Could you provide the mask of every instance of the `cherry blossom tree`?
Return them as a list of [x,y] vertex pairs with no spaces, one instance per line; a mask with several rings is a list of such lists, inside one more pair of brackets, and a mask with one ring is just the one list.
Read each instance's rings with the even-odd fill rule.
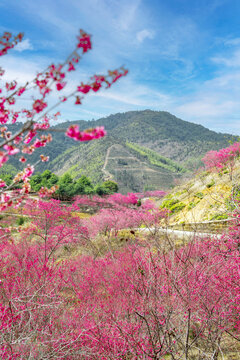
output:
[[[62,96],[57,95],[58,99],[54,104],[48,103],[48,96],[54,93],[60,93],[65,87],[67,83],[67,75],[71,72],[76,70],[76,67],[81,59],[92,47],[91,36],[81,29],[77,40],[77,44],[73,50],[62,63],[49,65],[44,71],[38,73],[34,79],[22,86],[18,85],[17,81],[7,82],[1,80],[0,89],[0,122],[3,126],[0,129],[2,140],[0,144],[0,167],[5,163],[13,156],[18,156],[20,162],[25,163],[26,161],[25,154],[30,155],[39,148],[44,147],[52,140],[51,130],[50,125],[52,120],[57,119],[61,114],[54,111],[62,102],[69,101],[73,101],[75,105],[80,105],[83,98],[91,92],[95,93],[104,88],[109,88],[118,80],[129,72],[123,67],[109,72],[105,75],[101,75],[97,74],[93,75],[87,83],[81,82],[73,91],[66,95]],[[1,196],[0,205],[0,210],[4,210],[9,206],[13,205],[18,206],[24,197],[30,190],[29,180],[34,171],[34,165],[29,165],[16,175],[11,185],[7,186],[4,181],[0,179]],[[72,125],[66,130],[66,135],[76,141],[88,141],[106,136],[106,132],[102,126],[92,129],[80,130],[78,125]],[[24,35],[21,33],[14,37],[6,31],[0,39],[0,56],[7,55],[8,51],[20,42]],[[17,110],[17,103],[22,94],[27,92],[31,93],[33,100],[28,108]],[[8,126],[17,122],[18,119],[24,122],[19,131],[11,132]],[[17,193],[12,194],[6,191],[13,188],[17,184],[21,184],[21,190]],[[48,161],[48,157],[40,154],[39,161]],[[0,80],[4,73],[4,70],[0,68]],[[43,192],[47,192],[46,188]]]
[[207,169],[212,170],[220,171],[225,168],[227,168],[229,172],[230,176],[231,181],[232,180],[233,172],[237,160],[238,160],[240,153],[240,143],[238,142],[237,142],[226,148],[221,149],[218,151],[214,151],[214,150],[207,152],[203,159],[202,160],[204,163]]

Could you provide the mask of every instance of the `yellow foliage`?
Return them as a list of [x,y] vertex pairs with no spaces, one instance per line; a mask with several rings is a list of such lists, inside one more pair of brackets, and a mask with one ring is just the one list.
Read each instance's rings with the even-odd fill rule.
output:
[[91,217],[92,215],[85,213],[77,212],[73,212],[70,214],[74,217],[78,217],[82,219]]
[[118,233],[118,238],[125,239],[123,240],[128,239],[134,240],[133,239],[135,238],[136,234],[134,234],[130,231],[132,230],[124,229],[122,231],[121,229]]

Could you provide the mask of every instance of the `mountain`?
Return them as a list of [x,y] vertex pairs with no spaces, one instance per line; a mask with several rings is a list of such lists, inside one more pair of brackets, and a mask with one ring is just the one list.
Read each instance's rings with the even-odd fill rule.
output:
[[[132,191],[136,192],[144,190],[159,189],[165,189],[169,188],[169,183],[172,184],[175,178],[179,178],[186,170],[174,162],[166,158],[162,157],[156,152],[152,152],[156,158],[159,157],[161,161],[154,163],[149,160],[146,155],[137,150],[132,148],[132,144],[125,143],[109,135],[101,140],[84,143],[78,145],[70,148],[53,160],[50,164],[50,169],[57,174],[61,175],[68,171],[74,178],[84,174],[96,182],[109,179],[117,181],[120,187],[120,191],[124,193]],[[171,166],[167,163],[170,162]]]
[[[147,110],[143,111],[134,111],[123,113],[118,113],[98,120],[66,122],[54,126],[53,141],[41,152],[50,156],[51,160],[48,164],[42,163],[38,165],[37,170],[42,171],[47,168],[59,175],[68,172],[76,178],[84,174],[90,177],[95,183],[105,179],[112,179],[118,182],[121,192],[134,191],[141,191],[145,189],[168,189],[174,184],[175,180],[185,176],[190,176],[193,170],[201,166],[201,158],[207,151],[226,147],[229,141],[237,139],[228,134],[217,133],[199,125],[184,121],[167,112]],[[103,125],[109,134],[103,139],[86,143],[77,143],[67,137],[64,133],[58,132],[59,128],[66,128],[72,124],[79,124],[80,128],[84,129]],[[31,161],[37,160],[40,152],[36,153]]]

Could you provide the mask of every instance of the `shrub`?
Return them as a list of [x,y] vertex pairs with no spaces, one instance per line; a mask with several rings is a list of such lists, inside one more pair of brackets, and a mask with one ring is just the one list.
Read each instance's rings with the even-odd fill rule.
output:
[[[164,200],[161,205],[161,208],[165,208],[170,210],[172,206],[173,206],[178,203],[179,203],[179,200],[178,199],[174,199],[170,198],[169,200]],[[169,195],[168,196],[169,198]]]
[[16,222],[18,226],[19,226],[23,225],[26,219],[22,216],[21,216],[17,218]]
[[179,202],[175,204],[171,207],[170,206],[170,210],[172,213],[176,213],[182,210],[186,205],[182,202]]
[[108,189],[110,193],[114,193],[118,191],[118,184],[116,182],[109,180],[105,181],[104,181],[102,185],[107,189]]
[[208,188],[210,188],[215,185],[215,181],[213,180],[205,186]]
[[211,216],[210,219],[211,220],[219,220],[228,219],[228,215],[226,214],[215,214]]
[[200,199],[203,199],[204,195],[202,192],[200,192],[194,195],[194,196]]
[[190,210],[196,206],[198,204],[194,202],[190,202],[188,206],[188,210]]

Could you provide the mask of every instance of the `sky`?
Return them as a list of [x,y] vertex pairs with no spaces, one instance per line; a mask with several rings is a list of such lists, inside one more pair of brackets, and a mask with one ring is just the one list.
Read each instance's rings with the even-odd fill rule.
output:
[[[60,0],[0,0],[0,32],[9,31],[13,33],[24,32],[24,41],[7,55],[0,58],[0,66],[6,70],[5,80],[16,79],[21,83],[32,79],[38,71],[45,69],[51,63],[58,63],[65,59],[76,44],[76,38],[81,28],[92,35],[93,49],[83,57],[76,72],[70,76],[67,90],[74,88],[83,81],[88,81],[93,74],[106,74],[108,70],[124,65],[130,72],[111,88],[86,97],[81,106],[74,106],[73,102],[65,103],[60,108],[62,120],[89,120],[96,119],[120,112],[149,109],[159,111],[167,111],[182,119],[199,124],[216,131],[240,135],[240,0]],[[25,96],[22,100],[23,104],[31,100]]]

